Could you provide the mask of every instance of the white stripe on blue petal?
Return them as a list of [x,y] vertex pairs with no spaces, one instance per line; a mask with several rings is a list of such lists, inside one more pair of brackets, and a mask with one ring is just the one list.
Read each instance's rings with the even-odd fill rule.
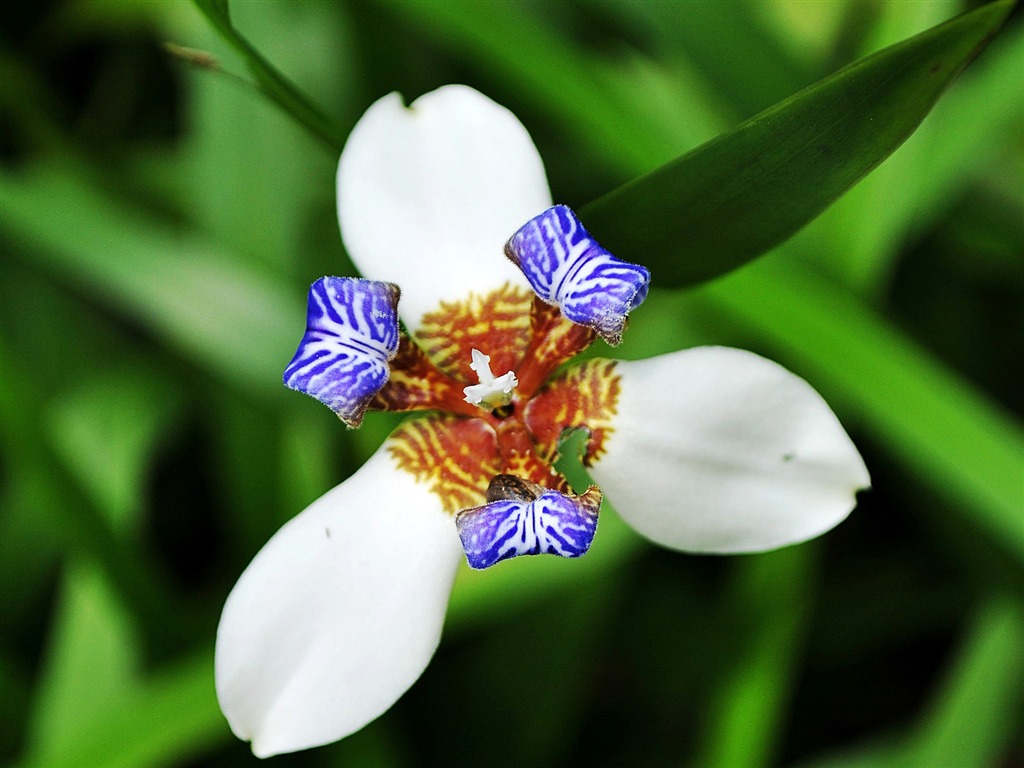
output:
[[[456,524],[470,567],[482,570],[502,560],[522,555],[553,554],[565,557],[579,557],[587,552],[595,535],[601,499],[601,492],[594,486],[581,496],[573,497],[536,486],[537,494],[509,494],[512,498],[492,501],[482,506],[461,511],[456,518]],[[510,476],[499,475],[497,479]]]
[[358,427],[369,402],[389,378],[388,361],[394,357],[399,341],[397,306],[400,292],[398,287],[390,283],[356,278],[324,277],[314,283],[309,290],[306,331],[293,358],[284,371],[284,382],[288,387],[310,395],[329,407],[349,426]]
[[563,204],[551,208],[532,219],[511,237],[505,247],[505,253],[524,273],[534,290],[542,300],[558,306],[565,317],[572,322],[592,328],[610,344],[614,345],[620,342],[628,313],[641,304],[648,293],[650,274],[646,268],[624,262],[616,258],[593,239],[573,212]]

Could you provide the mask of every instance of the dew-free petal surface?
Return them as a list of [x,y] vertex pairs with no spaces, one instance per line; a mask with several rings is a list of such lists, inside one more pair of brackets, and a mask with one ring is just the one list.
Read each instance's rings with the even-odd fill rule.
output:
[[216,684],[221,707],[235,735],[251,742],[254,754],[263,757],[333,742],[363,727],[389,708],[420,675],[437,648],[454,574],[463,554],[452,518],[441,510],[439,498],[396,465],[385,444],[356,474],[323,496],[287,524],[265,545],[237,582],[226,603],[217,633]]
[[828,405],[806,382],[780,366],[753,353],[722,347],[699,347],[640,361],[618,362],[615,371],[622,384],[610,433],[604,438],[606,452],[596,458],[590,473],[627,523],[654,542],[670,548],[691,552],[734,553],[768,550],[809,539],[834,527],[854,509],[856,492],[871,483],[860,455]]

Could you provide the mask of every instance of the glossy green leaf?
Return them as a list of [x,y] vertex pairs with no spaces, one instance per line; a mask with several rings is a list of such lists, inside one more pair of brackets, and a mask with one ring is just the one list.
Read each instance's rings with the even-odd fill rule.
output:
[[684,286],[708,280],[743,264],[790,237],[883,160],[913,132],[946,87],[996,33],[1012,7],[1010,0],[999,0],[857,62],[750,119],[737,128],[657,170],[611,192],[581,210],[589,229],[604,245],[624,259],[642,262],[656,272],[659,285]]
[[840,277],[847,285],[864,287],[877,295],[889,282],[902,246],[918,237],[937,221],[980,179],[986,179],[1013,137],[1020,135],[1024,113],[1024,90],[1019,86],[1021,62],[1024,58],[1024,29],[1019,26],[1005,28],[984,54],[944,96],[912,137],[890,158],[791,241],[803,255]]

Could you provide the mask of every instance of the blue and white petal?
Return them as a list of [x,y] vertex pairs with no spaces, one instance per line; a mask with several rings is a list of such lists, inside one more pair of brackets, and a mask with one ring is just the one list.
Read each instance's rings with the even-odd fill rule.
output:
[[293,358],[284,371],[284,382],[288,387],[310,395],[326,405],[351,427],[358,427],[369,402],[389,379],[388,363],[396,353],[399,341],[397,309],[399,290],[395,284],[355,278],[324,277],[314,283],[309,290],[306,331]]
[[484,569],[500,561],[522,555],[551,554],[573,558],[585,554],[593,541],[602,495],[595,486],[581,496],[573,497],[552,490],[540,489],[535,498],[523,497],[496,500],[482,506],[461,511],[455,519],[469,566],[476,569]]
[[769,550],[810,539],[836,526],[855,508],[857,491],[870,485],[869,475],[854,444],[821,396],[806,382],[775,363],[743,350],[718,347],[699,347],[639,361],[618,361],[615,370],[621,390],[601,454],[592,458],[590,473],[623,519],[654,542],[673,549],[707,553],[737,553]]
[[596,242],[571,210],[563,205],[557,205],[533,218],[510,238],[505,247],[506,254],[523,272],[534,290],[541,299],[560,308],[563,315],[572,322],[592,328],[611,345],[619,343],[629,313],[643,302],[648,292],[650,273],[646,268],[619,260]]
[[511,112],[471,88],[449,84],[419,97],[407,108],[397,92],[381,98],[370,107],[351,132],[339,162],[337,188],[339,222],[346,249],[362,275],[403,285],[401,316],[407,328],[415,334],[425,314],[438,311],[441,301],[465,300],[469,294],[485,295],[507,284],[528,287],[522,275],[501,256],[501,248],[511,232],[536,213],[552,205],[542,161],[526,129]]
[[251,741],[254,754],[264,757],[330,743],[355,732],[386,711],[420,676],[438,645],[452,585],[462,554],[449,514],[442,510],[439,496],[397,466],[386,442],[359,471],[286,524],[259,552],[229,595],[218,627],[215,658],[216,688],[219,702],[233,732],[241,739]]

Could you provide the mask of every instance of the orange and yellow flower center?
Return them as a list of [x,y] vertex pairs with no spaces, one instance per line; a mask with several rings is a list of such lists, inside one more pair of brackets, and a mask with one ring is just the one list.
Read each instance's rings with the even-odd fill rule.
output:
[[[403,336],[397,356],[391,361],[390,380],[373,400],[372,407],[394,411],[431,410],[438,413],[405,422],[394,435],[390,449],[399,466],[430,486],[450,513],[483,503],[489,482],[498,474],[513,475],[548,489],[569,492],[565,479],[550,466],[557,455],[559,437],[566,428],[583,427],[590,431],[589,456],[598,456],[611,427],[619,390],[614,361],[591,360],[551,378],[557,368],[591,343],[595,332],[565,320],[558,310],[523,289],[507,285],[485,296],[472,296],[461,302],[443,303],[439,311],[429,314],[413,340]],[[493,371],[515,373],[516,386],[492,409],[467,401],[470,389],[484,379],[473,365],[475,348],[488,357]]]

